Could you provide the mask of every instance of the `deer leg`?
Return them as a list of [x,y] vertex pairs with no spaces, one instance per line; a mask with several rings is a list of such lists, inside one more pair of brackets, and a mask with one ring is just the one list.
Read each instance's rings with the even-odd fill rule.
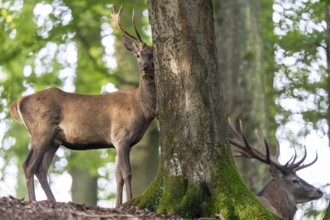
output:
[[43,158],[45,151],[46,150],[42,147],[35,147],[37,146],[32,143],[32,147],[29,153],[27,158],[23,164],[23,167],[25,174],[27,185],[28,193],[30,202],[35,201],[36,201],[34,185],[34,176],[36,173],[38,167]]
[[47,138],[48,135],[30,135],[34,138],[32,138],[31,143],[32,146],[27,158],[23,164],[23,167],[25,174],[26,179],[29,198],[29,202],[36,201],[34,185],[34,176],[37,172],[39,166],[43,159],[44,155],[47,150],[47,148],[49,145],[49,138]]
[[51,190],[48,182],[47,177],[48,170],[52,162],[54,156],[59,146],[49,146],[41,162],[38,167],[36,175],[43,189],[46,194],[47,198],[51,201],[56,202],[55,198]]
[[29,170],[29,164],[31,164],[32,157],[33,159],[34,157],[34,150],[35,149],[31,148],[27,157],[24,163],[23,164],[23,168],[25,175],[27,187],[29,199],[30,202],[35,201],[36,201],[34,185],[34,174],[30,168]]
[[120,166],[120,161],[117,154],[115,163],[116,171],[116,181],[117,185],[116,202],[116,208],[118,208],[122,203],[122,194],[124,182],[124,180],[121,173]]
[[122,175],[124,180],[126,192],[127,201],[132,200],[132,194],[131,183],[132,175],[130,161],[130,156],[129,158],[130,150],[131,148],[129,147],[124,150],[125,155],[124,160],[125,161],[124,166],[123,165],[121,172],[122,170]]
[[122,203],[122,194],[123,184],[125,184],[127,200],[131,200],[132,198],[131,183],[131,176],[132,178],[130,162],[129,160],[130,146],[126,144],[124,146],[124,144],[120,146],[119,146],[117,150],[116,163],[116,169],[117,189],[117,200],[116,205],[117,207],[121,205]]

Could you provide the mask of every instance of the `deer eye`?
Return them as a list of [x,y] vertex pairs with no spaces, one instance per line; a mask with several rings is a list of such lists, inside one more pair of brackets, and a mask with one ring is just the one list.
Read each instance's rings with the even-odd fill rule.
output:
[[136,56],[138,58],[140,58],[140,53],[137,53]]
[[299,184],[299,180],[295,179],[294,179],[291,181],[295,184]]

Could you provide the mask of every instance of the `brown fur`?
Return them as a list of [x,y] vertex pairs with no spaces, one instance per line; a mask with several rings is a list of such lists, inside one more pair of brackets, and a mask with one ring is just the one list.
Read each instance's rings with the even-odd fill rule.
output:
[[[131,147],[140,141],[149,125],[155,116],[156,106],[156,100],[154,76],[153,55],[152,47],[148,46],[142,42],[139,42],[140,47],[136,46],[135,38],[127,37],[124,32],[123,45],[130,51],[137,55],[140,68],[141,75],[139,87],[135,90],[131,91],[122,91],[99,95],[86,95],[74,93],[68,93],[56,88],[47,89],[19,99],[13,102],[10,110],[12,117],[16,120],[23,122],[31,136],[31,149],[23,165],[26,178],[29,197],[29,201],[36,201],[33,181],[34,175],[36,175],[49,200],[55,201],[47,180],[47,172],[57,149],[61,145],[71,149],[84,150],[102,148],[115,148],[117,153],[116,160],[116,172],[117,190],[116,207],[122,205],[122,193],[124,182],[126,187],[126,192],[128,201],[132,198],[131,186],[131,170],[129,158]],[[116,19],[120,18],[118,13]]]
[[276,181],[272,181],[266,185],[261,194],[257,197],[264,205],[266,207],[272,212],[284,218],[289,220],[293,219],[295,213],[297,209],[296,206],[295,202],[291,200],[288,196],[287,192],[280,188],[279,183],[276,183]]
[[290,220],[294,218],[295,213],[297,209],[296,205],[300,203],[304,203],[321,198],[323,194],[319,189],[311,185],[302,179],[298,177],[295,173],[282,174],[278,174],[278,176],[274,176],[275,174],[273,173],[273,178],[263,189],[258,195],[258,199],[271,211],[276,214],[286,219]]

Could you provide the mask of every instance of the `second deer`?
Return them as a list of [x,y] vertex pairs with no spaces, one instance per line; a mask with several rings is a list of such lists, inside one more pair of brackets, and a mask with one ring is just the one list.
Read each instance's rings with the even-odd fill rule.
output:
[[131,35],[125,31],[120,22],[121,8],[117,14],[113,9],[112,16],[123,34],[122,41],[125,47],[136,55],[141,73],[139,87],[132,91],[122,91],[99,95],[86,95],[74,93],[68,93],[56,88],[47,89],[28,96],[21,97],[12,104],[10,112],[13,118],[23,123],[31,136],[31,148],[23,166],[26,178],[29,200],[36,201],[34,186],[34,175],[38,178],[48,200],[56,201],[47,181],[47,172],[55,154],[60,145],[76,150],[83,150],[115,147],[117,153],[116,160],[116,176],[117,188],[116,207],[120,206],[122,202],[122,192],[124,183],[128,200],[132,199],[131,184],[131,169],[129,156],[131,148],[142,138],[149,125],[155,116],[156,108],[156,100],[154,76],[153,49],[144,43],[135,27],[133,14],[132,21],[137,37]]
[[278,161],[279,151],[279,147],[277,144],[277,156],[270,156],[269,146],[266,140],[263,145],[258,136],[257,138],[260,144],[264,146],[265,152],[255,148],[251,147],[243,133],[243,129],[241,125],[241,133],[239,133],[229,121],[229,125],[233,134],[233,137],[230,141],[233,155],[237,157],[253,158],[270,166],[270,172],[272,176],[272,180],[259,192],[257,198],[272,212],[286,219],[291,220],[293,219],[297,209],[296,204],[303,203],[321,198],[323,194],[321,190],[311,185],[296,175],[296,172],[310,166],[316,162],[317,156],[311,163],[303,164],[303,163],[307,155],[305,148],[304,156],[297,162],[295,154],[285,165],[281,165]]

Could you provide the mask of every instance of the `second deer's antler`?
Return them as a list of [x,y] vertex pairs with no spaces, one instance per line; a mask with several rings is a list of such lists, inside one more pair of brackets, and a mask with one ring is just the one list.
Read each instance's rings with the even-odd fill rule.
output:
[[276,156],[270,156],[269,144],[265,139],[263,145],[261,139],[257,134],[257,139],[260,145],[265,148],[265,152],[252,147],[251,147],[243,133],[243,126],[240,120],[240,128],[241,132],[239,132],[235,129],[229,118],[228,123],[230,128],[233,134],[233,138],[230,140],[232,152],[235,157],[239,157],[252,158],[256,159],[264,163],[275,167],[284,173],[292,173],[312,165],[316,162],[318,158],[317,153],[315,159],[310,163],[303,165],[302,164],[306,158],[307,155],[306,148],[304,148],[304,156],[300,160],[296,162],[296,153],[285,165],[281,165],[278,161],[279,153],[279,145],[277,141],[276,150],[277,151]]

